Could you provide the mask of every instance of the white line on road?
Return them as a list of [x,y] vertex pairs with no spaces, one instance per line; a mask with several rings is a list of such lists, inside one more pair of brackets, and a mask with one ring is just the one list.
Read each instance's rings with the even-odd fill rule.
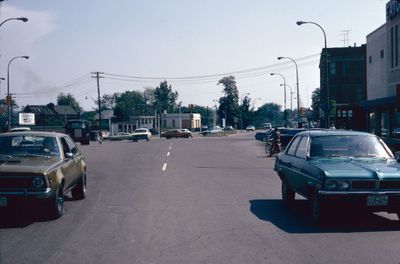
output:
[[164,163],[162,169],[162,171],[165,171],[167,167],[167,163]]
[[168,158],[170,156],[170,152],[168,152],[167,155]]
[[170,145],[169,149],[170,151],[172,147]]

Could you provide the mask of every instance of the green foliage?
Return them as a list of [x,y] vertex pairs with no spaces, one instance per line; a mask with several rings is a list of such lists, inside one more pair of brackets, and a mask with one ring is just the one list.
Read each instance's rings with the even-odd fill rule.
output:
[[256,118],[257,126],[258,126],[263,123],[271,123],[274,125],[282,125],[284,124],[283,113],[281,110],[282,106],[279,105],[274,103],[267,103],[263,105],[256,111]]
[[320,88],[316,88],[312,93],[312,104],[311,104],[313,119],[314,121],[318,121],[320,118],[320,106],[321,108]]
[[160,111],[158,112],[162,112],[165,110],[168,112],[173,112],[176,107],[176,102],[178,98],[178,93],[177,91],[173,91],[171,85],[168,85],[167,81],[164,81],[160,83],[160,85],[155,89],[154,94],[154,106]]
[[116,121],[128,122],[131,116],[143,115],[145,106],[144,105],[144,98],[143,94],[137,91],[126,91],[115,98],[115,105],[114,114],[116,117]]
[[60,93],[57,97],[57,105],[69,105],[73,107],[76,111],[81,112],[82,112],[82,108],[81,107],[72,94],[68,93],[69,94]]
[[226,117],[226,125],[234,125],[234,118],[239,116],[239,107],[238,103],[239,99],[239,94],[238,89],[236,85],[235,77],[233,76],[223,77],[217,84],[222,84],[224,88],[222,89],[226,96],[219,98],[219,105],[218,114],[221,119]]

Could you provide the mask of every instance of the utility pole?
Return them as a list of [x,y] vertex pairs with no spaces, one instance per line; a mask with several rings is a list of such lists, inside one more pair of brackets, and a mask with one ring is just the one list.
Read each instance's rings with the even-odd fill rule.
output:
[[100,86],[99,79],[105,77],[99,75],[101,74],[105,74],[102,72],[91,72],[96,76],[92,76],[92,78],[96,78],[97,79],[97,83],[98,99],[98,106],[99,122],[99,131],[101,131],[101,125],[102,121],[101,110],[100,91]]

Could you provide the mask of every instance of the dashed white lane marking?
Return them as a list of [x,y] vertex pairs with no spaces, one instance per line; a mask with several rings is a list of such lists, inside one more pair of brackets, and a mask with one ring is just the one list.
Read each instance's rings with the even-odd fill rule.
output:
[[168,158],[170,156],[170,152],[168,152],[167,155]]
[[173,148],[170,146],[169,149],[170,150]]
[[162,169],[162,171],[165,171],[167,167],[167,163],[164,163]]

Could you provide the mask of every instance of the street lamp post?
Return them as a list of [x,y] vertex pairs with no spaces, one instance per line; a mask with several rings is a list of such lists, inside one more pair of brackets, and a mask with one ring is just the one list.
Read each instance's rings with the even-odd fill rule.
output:
[[285,120],[286,118],[285,112],[286,110],[286,80],[284,76],[282,74],[278,73],[271,73],[270,75],[272,76],[277,75],[281,76],[284,82],[284,111],[283,109]]
[[10,96],[9,82],[10,80],[9,74],[10,70],[10,64],[16,59],[20,58],[29,59],[29,56],[17,56],[15,57],[14,57],[9,61],[7,69],[7,100],[6,98],[7,103],[8,119],[8,131],[10,131],[11,127],[11,115],[12,115],[11,111],[12,99]]
[[292,97],[294,92],[292,90],[291,86],[287,84],[280,84],[280,86],[285,86],[289,88],[290,90],[290,103],[291,115],[292,120],[293,118],[293,110],[292,101]]
[[288,59],[292,61],[295,65],[296,71],[296,77],[297,95],[297,121],[300,122],[300,101],[299,88],[298,71],[298,66],[296,62],[293,58],[289,57],[278,57],[278,60],[284,59]]
[[243,128],[243,99],[242,101],[243,96],[251,94],[249,93],[244,93],[240,98],[240,102],[242,102],[241,115],[241,132]]
[[13,20],[18,20],[23,22],[27,22],[28,20],[28,18],[24,17],[21,17],[17,18],[11,18],[7,19],[0,23],[0,27],[5,23],[8,21]]
[[317,23],[310,21],[298,21],[295,23],[299,26],[303,24],[311,24],[315,25],[321,29],[323,33],[324,37],[324,49],[325,65],[326,77],[325,75],[326,91],[326,101],[327,99],[326,105],[326,109],[324,109],[325,121],[326,128],[328,128],[330,124],[329,121],[330,115],[329,117],[330,109],[330,98],[329,79],[329,73],[328,56],[327,43],[327,39],[325,31],[322,26],[321,26]]

